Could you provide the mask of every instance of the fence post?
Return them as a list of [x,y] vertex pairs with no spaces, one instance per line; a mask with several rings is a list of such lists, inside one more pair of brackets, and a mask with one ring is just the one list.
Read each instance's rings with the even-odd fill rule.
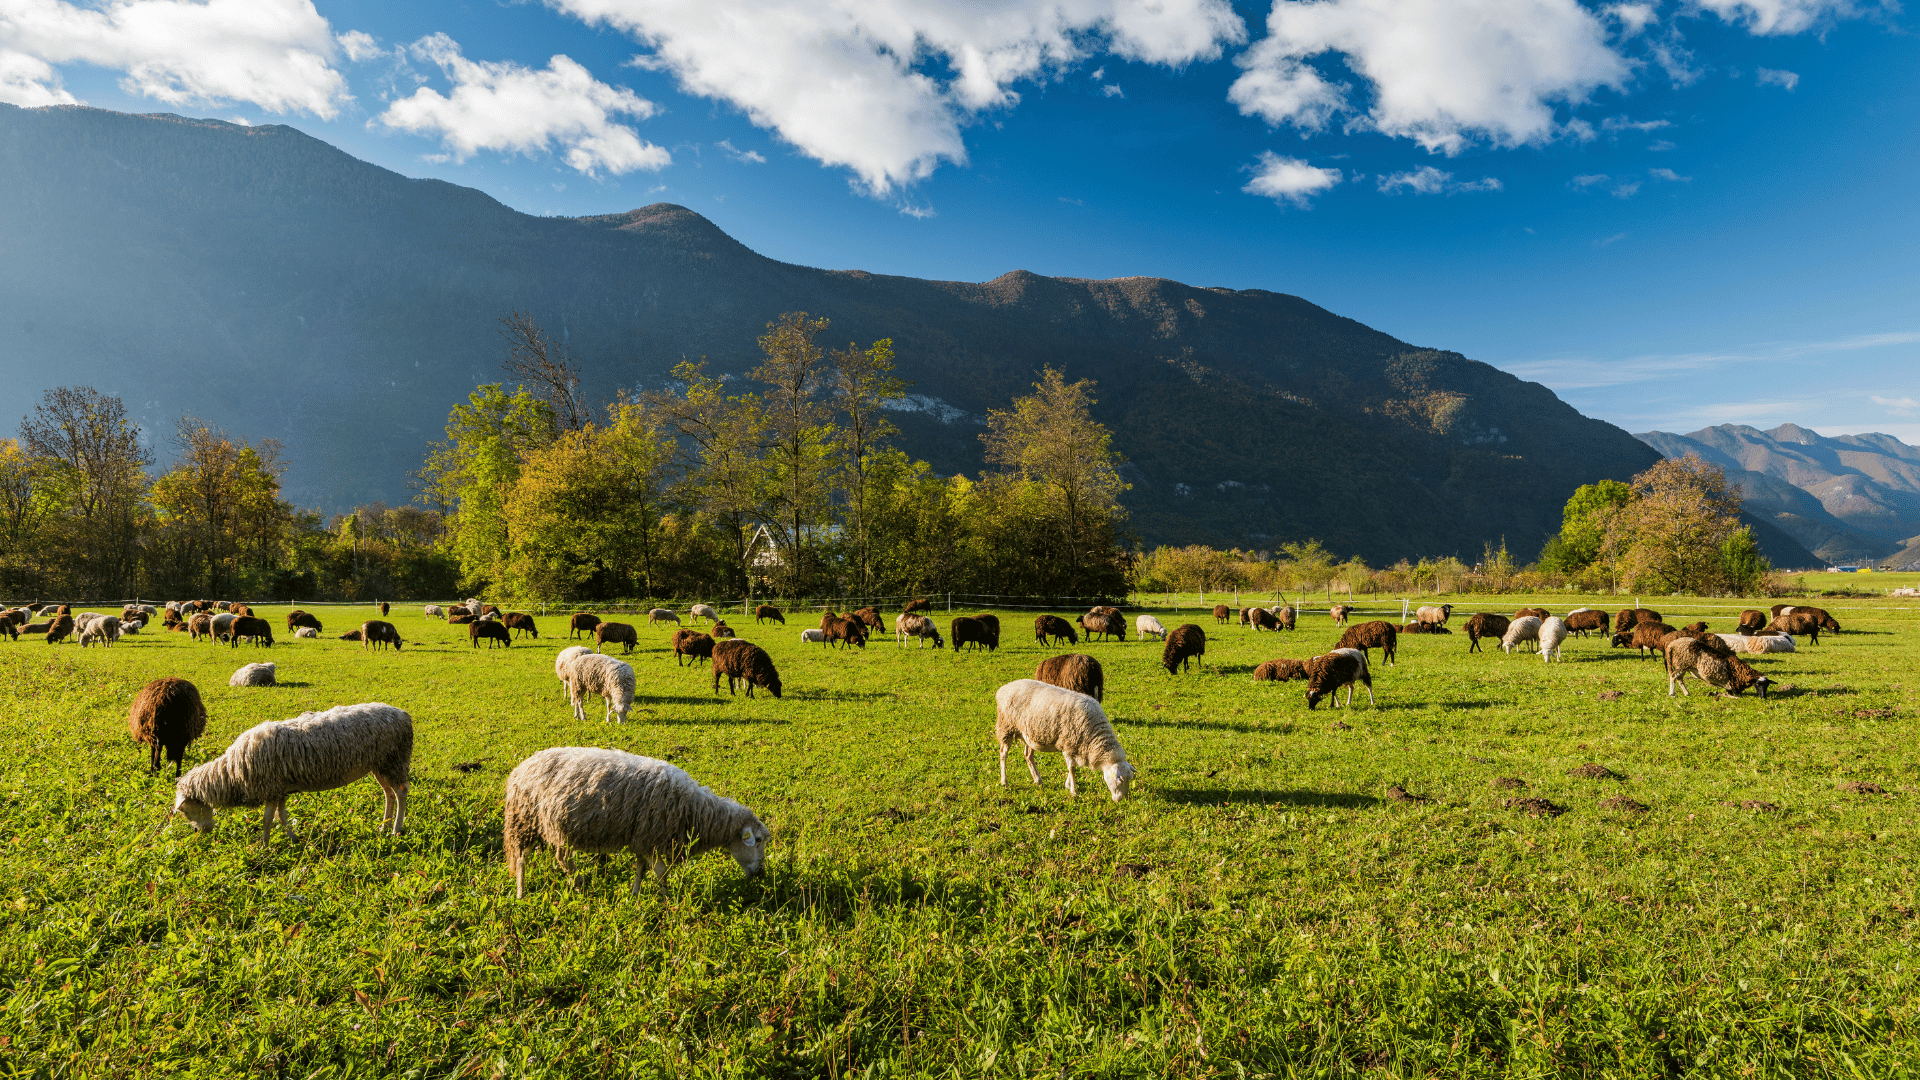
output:
[[947,598],[947,608],[948,614],[951,614],[952,608],[952,593],[949,591]]

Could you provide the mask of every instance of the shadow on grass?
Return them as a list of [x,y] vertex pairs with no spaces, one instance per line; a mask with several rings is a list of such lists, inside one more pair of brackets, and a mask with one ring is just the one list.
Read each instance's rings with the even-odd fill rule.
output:
[[1163,800],[1187,805],[1210,806],[1241,804],[1311,807],[1365,808],[1377,805],[1381,800],[1369,795],[1338,792],[1322,792],[1306,790],[1161,789],[1153,792]]
[[1170,719],[1145,719],[1134,717],[1113,717],[1116,725],[1126,726],[1188,730],[1218,730],[1243,734],[1256,733],[1274,733],[1284,721],[1279,721],[1269,724],[1199,720],[1185,721]]

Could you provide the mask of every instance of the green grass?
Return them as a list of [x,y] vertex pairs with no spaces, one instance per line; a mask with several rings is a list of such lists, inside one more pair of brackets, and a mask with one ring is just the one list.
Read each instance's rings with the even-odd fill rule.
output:
[[[1564,665],[1467,651],[1465,635],[1401,638],[1399,666],[1375,670],[1376,709],[1307,712],[1301,686],[1252,683],[1257,661],[1324,652],[1337,636],[1321,613],[1281,636],[1200,621],[1211,638],[1206,674],[1167,677],[1153,643],[1083,645],[1106,665],[1109,711],[1140,773],[1128,801],[1113,805],[1092,772],[1070,802],[1056,758],[1041,760],[1046,787],[997,784],[992,691],[1053,653],[1032,643],[1029,613],[1002,612],[1008,645],[992,656],[874,645],[846,653],[798,643],[803,615],[781,629],[732,622],[775,656],[787,698],[712,698],[707,670],[675,670],[663,630],[644,631],[633,723],[574,722],[551,671],[561,620],[539,642],[488,652],[410,607],[393,619],[412,644],[396,656],[332,639],[370,613],[325,607],[326,639],[235,650],[153,632],[106,649],[0,643],[0,1076],[416,1076],[1900,1076],[1920,1063],[1914,873],[1920,639],[1913,600],[1826,603],[1848,632],[1756,664],[1792,689],[1771,699],[1667,698],[1658,663],[1576,638]],[[631,858],[617,857],[571,891],[546,854],[529,861],[529,898],[516,902],[499,847],[501,782],[525,754],[554,745],[607,745],[667,758],[756,810],[776,832],[765,876],[746,882],[729,859],[710,855],[630,899]],[[178,823],[154,836],[173,789],[124,733],[132,693],[161,673],[195,680],[213,718],[187,765],[210,759],[247,726],[337,704],[380,699],[411,711],[417,732],[409,833],[383,838],[374,782],[291,800],[302,837],[255,847],[256,812],[224,811],[211,838]],[[1504,810],[1499,776],[1570,809],[1548,820]],[[283,686],[229,689],[228,674],[250,659],[276,660]],[[1601,809],[1617,793],[1652,807],[1644,816]],[[1569,778],[1586,761],[1607,765],[1620,780]],[[1863,797],[1837,785],[1870,780],[1897,794]],[[1528,597],[1458,601],[1510,612]],[[1390,802],[1393,784],[1433,801]]]

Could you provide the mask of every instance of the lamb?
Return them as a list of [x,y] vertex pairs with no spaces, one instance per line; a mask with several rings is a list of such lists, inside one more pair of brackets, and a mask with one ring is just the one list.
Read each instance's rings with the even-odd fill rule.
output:
[[1090,643],[1096,634],[1124,642],[1126,630],[1125,618],[1116,612],[1099,611],[1081,617],[1080,622]]
[[585,646],[571,646],[560,651],[555,657],[555,672],[562,685],[562,698],[570,697],[567,689],[565,672],[568,665],[575,659],[581,656],[592,655],[593,650]]
[[1669,676],[1669,697],[1673,696],[1676,688],[1683,694],[1691,695],[1683,683],[1689,674],[1711,685],[1725,689],[1731,695],[1736,696],[1748,688],[1755,688],[1764,701],[1771,682],[1745,662],[1734,657],[1721,655],[1705,647],[1699,639],[1685,638],[1673,642],[1665,652],[1666,669]]
[[626,722],[635,697],[635,675],[631,666],[612,657],[590,652],[572,659],[561,671],[576,720],[584,722],[584,706],[590,695],[602,696],[606,704],[603,722],[610,721],[617,715],[620,722]]
[[1151,637],[1164,641],[1166,634],[1166,630],[1156,617],[1146,614],[1136,616],[1135,624],[1136,632],[1141,641]]
[[599,622],[594,629],[595,651],[607,644],[623,644],[622,655],[632,653],[637,644],[637,633],[634,627],[629,624],[610,622]]
[[1323,697],[1333,696],[1332,706],[1338,706],[1337,692],[1343,685],[1348,691],[1346,706],[1351,708],[1354,684],[1357,680],[1368,689],[1370,706],[1375,706],[1365,650],[1353,648],[1337,648],[1327,654],[1311,658],[1304,663],[1308,680],[1307,705],[1311,711]]
[[677,666],[682,666],[682,657],[689,657],[695,660],[710,660],[716,640],[710,635],[688,627],[675,631],[671,642]]
[[1527,642],[1534,642],[1537,650],[1540,639],[1540,630],[1543,624],[1540,618],[1533,616],[1521,616],[1513,619],[1502,639],[1503,653],[1511,654],[1518,645]]
[[1349,605],[1332,605],[1328,611],[1335,626],[1345,626],[1350,615],[1354,609]]
[[895,624],[896,637],[900,646],[904,647],[905,640],[910,637],[917,639],[919,647],[923,648],[930,637],[936,649],[945,648],[945,643],[932,620],[921,615],[903,613],[896,617]]
[[1633,624],[1630,631],[1615,633],[1610,640],[1611,647],[1631,647],[1639,650],[1643,658],[1653,656],[1662,649],[1665,636],[1675,633],[1675,628],[1660,621],[1641,621]]
[[1634,608],[1632,609],[1622,609],[1617,615],[1614,628],[1616,633],[1630,633],[1632,627],[1640,621],[1663,622],[1662,616],[1657,612],[1648,609]]
[[1196,660],[1203,671],[1206,640],[1203,629],[1196,624],[1184,624],[1167,634],[1163,648],[1162,666],[1171,674],[1184,671],[1189,660]]
[[678,616],[672,609],[654,608],[648,612],[648,626],[664,622],[671,622],[677,626],[681,623]]
[[389,644],[397,652],[401,650],[402,640],[396,628],[391,623],[379,620],[372,620],[362,624],[360,632],[364,648],[378,649]]
[[573,640],[583,634],[591,636],[601,621],[596,614],[585,612],[576,612],[571,615],[569,623],[570,627],[569,640]]
[[1590,631],[1606,632],[1608,620],[1604,612],[1584,607],[1570,612],[1564,621],[1569,632],[1585,638]]
[[1020,739],[1034,784],[1042,783],[1034,759],[1035,752],[1059,752],[1066,763],[1066,790],[1076,798],[1075,767],[1091,767],[1101,771],[1112,799],[1117,803],[1127,794],[1135,772],[1099,702],[1085,694],[1032,679],[1020,679],[1001,686],[996,694],[996,736],[1000,750],[1001,784],[1006,786],[1006,757],[1013,740]]
[[1392,666],[1396,663],[1398,629],[1392,624],[1382,620],[1375,620],[1349,627],[1336,643],[1335,649],[1357,648],[1364,652],[1376,648],[1381,648],[1385,665]]
[[517,898],[525,897],[525,862],[528,851],[536,846],[552,848],[562,872],[573,876],[572,852],[633,852],[637,861],[631,894],[637,895],[648,867],[663,887],[670,867],[711,850],[726,850],[750,879],[762,873],[770,831],[751,810],[700,785],[684,771],[663,761],[610,748],[559,747],[539,751],[517,765],[506,780],[504,838],[506,861],[514,876]]
[[507,647],[511,647],[512,642],[509,630],[503,623],[492,620],[480,620],[469,625],[469,636],[472,647],[478,649],[481,640],[487,640],[489,650],[493,648],[496,641]]
[[186,748],[205,732],[207,714],[196,686],[184,679],[168,676],[148,682],[135,696],[128,717],[128,730],[135,742],[151,746],[150,773],[159,770],[163,748],[168,760],[175,764],[177,779]]
[[403,833],[414,733],[410,714],[394,706],[376,702],[335,707],[323,712],[307,712],[289,720],[264,722],[240,734],[221,756],[196,768],[177,780],[175,803],[162,829],[176,812],[186,817],[196,832],[212,831],[216,808],[263,806],[261,844],[268,840],[276,817],[291,837],[291,820],[284,805],[291,794],[341,788],[371,773],[384,791],[383,832]]
[[424,616],[430,618],[445,618],[445,610],[439,605],[429,604],[424,606],[423,611]]
[[1096,658],[1083,654],[1067,654],[1043,660],[1035,669],[1034,680],[1087,695],[1098,701],[1104,701],[1104,674],[1102,666]]
[[1034,627],[1036,641],[1044,646],[1063,641],[1077,645],[1079,640],[1077,630],[1063,618],[1053,615],[1040,615],[1035,618]]
[[785,626],[784,613],[776,607],[762,604],[757,606],[755,610],[756,624],[768,621],[773,621]]
[[1437,625],[1444,625],[1450,617],[1452,609],[1451,603],[1435,606],[1420,606],[1415,613],[1415,621]]
[[270,663],[250,663],[236,670],[229,680],[230,687],[270,686],[276,685],[276,664]]
[[1224,625],[1233,617],[1233,609],[1224,604],[1214,605],[1213,612],[1217,625]]
[[1245,609],[1242,613],[1242,625],[1251,625],[1256,632],[1263,630],[1279,631],[1279,622],[1271,612],[1261,608],[1256,607]]
[[314,616],[300,609],[295,609],[289,612],[286,621],[286,628],[290,633],[301,627],[313,629],[316,633],[325,631],[322,623]]
[[866,625],[858,619],[847,617],[829,617],[823,629],[829,644],[839,641],[843,645],[852,645],[864,649],[867,642]]
[[977,618],[962,616],[951,619],[950,628],[953,649],[957,655],[966,646],[970,645],[976,648],[984,648],[991,652],[997,650],[998,635],[988,624]]
[[271,626],[266,620],[250,616],[240,616],[235,618],[229,629],[231,646],[236,649],[242,637],[251,640],[254,644],[271,647],[274,642]]
[[1769,628],[1791,636],[1807,636],[1813,644],[1819,644],[1819,634],[1823,628],[1821,622],[1814,616],[1803,610],[1795,610],[1776,616],[1772,621]]
[[717,639],[737,637],[736,631],[723,621],[716,621],[711,625],[709,634]]
[[317,639],[320,632],[311,627],[300,627],[294,631],[296,638]]
[[1737,626],[1739,633],[1744,634],[1749,634],[1767,627],[1770,620],[1769,616],[1755,609],[1745,609],[1740,615]]
[[1562,644],[1570,634],[1567,622],[1557,617],[1549,617],[1540,626],[1538,632],[1539,649],[1544,661],[1549,663],[1556,659],[1564,660],[1561,651]]
[[80,645],[84,648],[91,642],[97,641],[104,647],[110,646],[121,636],[121,622],[117,617],[103,616],[88,621],[81,629],[78,639]]
[[802,630],[800,640],[805,644],[818,643],[824,646],[828,641],[827,631],[815,628]]
[[536,640],[540,637],[536,625],[530,614],[518,612],[509,612],[503,616],[504,624],[509,630],[525,634]]
[[776,699],[782,696],[782,683],[770,658],[764,650],[746,641],[736,639],[716,644],[712,661],[714,679],[713,692],[717,696],[719,679],[724,674],[728,681],[730,695],[734,694],[736,681],[745,681],[747,697],[753,698],[755,685],[768,690]]
[[711,622],[719,622],[719,613],[712,607],[705,604],[693,604],[689,612],[689,619],[695,619],[704,618]]
[[1297,678],[1306,678],[1308,674],[1306,667],[1301,661],[1288,658],[1279,658],[1258,664],[1252,676],[1257,681],[1273,681],[1284,682]]

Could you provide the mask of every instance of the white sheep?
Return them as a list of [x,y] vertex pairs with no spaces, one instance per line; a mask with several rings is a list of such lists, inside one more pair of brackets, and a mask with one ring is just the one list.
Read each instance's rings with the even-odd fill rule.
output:
[[595,649],[585,646],[574,646],[561,650],[555,657],[555,673],[561,684],[563,698],[568,698],[570,693],[567,687],[566,676],[566,667],[577,657],[594,653]]
[[634,700],[635,676],[632,666],[613,657],[592,653],[572,659],[561,672],[566,684],[576,720],[584,721],[584,705],[590,695],[599,695],[606,701],[606,711],[602,722],[612,720],[616,713],[621,723],[626,721]]
[[711,606],[704,604],[695,604],[690,607],[689,619],[695,619],[704,618],[717,623],[720,617],[718,612]]
[[230,677],[229,685],[233,687],[264,686],[272,686],[276,684],[276,665],[270,662],[265,663],[252,663],[242,666]]
[[671,622],[677,626],[682,622],[678,615],[672,609],[654,608],[648,612],[648,625],[663,622]]
[[1513,620],[1502,639],[1502,651],[1510,654],[1519,643],[1531,641],[1535,643],[1537,648],[1539,643],[1542,620],[1535,616],[1524,616]]
[[1138,637],[1143,640],[1151,636],[1164,642],[1166,635],[1166,630],[1156,617],[1146,614],[1136,616],[1135,624]]
[[225,641],[232,637],[232,623],[238,617],[230,613],[222,613],[212,617],[212,633],[217,640]]
[[800,636],[801,643],[816,643],[827,644],[826,631],[815,628],[802,630]]
[[684,771],[664,761],[612,749],[561,747],[536,752],[514,768],[505,785],[504,843],[507,862],[514,875],[517,897],[525,896],[525,857],[531,847],[551,847],[563,872],[573,875],[572,853],[633,852],[638,859],[631,892],[636,895],[649,866],[663,887],[671,865],[708,851],[726,849],[749,878],[763,871],[769,830],[751,810],[700,785]]
[[386,795],[382,826],[397,835],[403,831],[413,743],[411,715],[391,705],[375,702],[340,706],[321,712],[309,712],[288,720],[264,722],[240,734],[221,756],[190,771],[177,782],[175,803],[162,827],[177,813],[186,817],[197,832],[211,832],[216,808],[263,806],[261,844],[268,840],[276,817],[291,837],[292,830],[285,804],[290,794],[341,788],[371,773]]
[[135,620],[133,621],[123,621],[120,627],[120,635],[123,636],[131,635],[140,633],[144,625],[142,621]]
[[1758,635],[1714,634],[1734,651],[1752,654],[1779,653],[1792,653],[1797,651],[1793,638],[1786,635]]
[[296,628],[294,636],[297,638],[319,638],[319,631],[312,627],[301,626]]
[[1540,624],[1538,632],[1538,644],[1544,662],[1550,662],[1556,659],[1564,660],[1561,651],[1562,644],[1570,634],[1567,624],[1558,616],[1550,616]]
[[1450,617],[1452,604],[1433,606],[1420,606],[1415,613],[1415,621],[1437,625],[1444,625]]
[[917,613],[902,613],[896,616],[895,625],[897,642],[903,647],[906,639],[910,637],[917,639],[919,647],[923,648],[930,638],[937,649],[944,648],[945,642],[933,620]]
[[112,645],[122,633],[122,623],[117,617],[96,615],[84,621],[75,620],[79,643],[83,648],[91,642],[98,642],[104,647]]
[[1074,769],[1080,765],[1100,769],[1114,802],[1126,796],[1135,771],[1098,701],[1088,695],[1027,678],[1004,684],[996,693],[996,738],[999,743],[1001,783],[1006,786],[1006,755],[1015,737],[1021,740],[1029,770],[1036,785],[1042,783],[1034,759],[1035,752],[1060,752],[1066,763],[1066,790],[1077,797]]
[[442,606],[435,604],[429,604],[424,606],[423,611],[424,616],[430,618],[445,618],[445,612]]

